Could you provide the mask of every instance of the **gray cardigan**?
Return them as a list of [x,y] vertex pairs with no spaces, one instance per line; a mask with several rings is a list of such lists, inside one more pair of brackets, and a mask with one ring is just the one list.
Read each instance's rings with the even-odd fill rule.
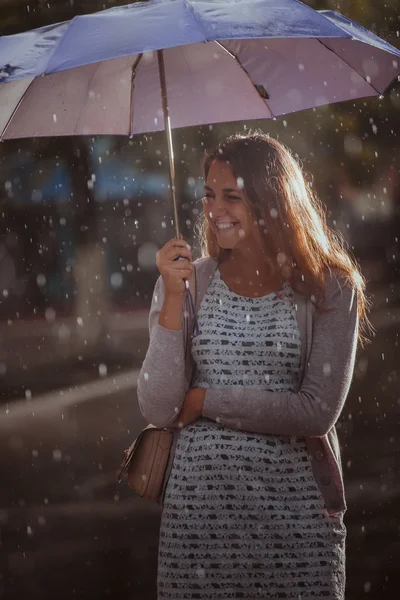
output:
[[[304,436],[316,480],[325,502],[326,508],[330,514],[346,510],[339,445],[335,425],[345,402],[353,375],[358,333],[357,292],[345,284],[340,276],[332,272],[326,277],[326,307],[334,310],[327,312],[318,312],[308,297],[295,293],[295,305],[301,343],[301,359],[298,392],[275,392],[244,387],[232,388],[206,389],[203,416],[216,421],[227,427],[258,433],[287,436]],[[158,324],[158,318],[164,299],[164,285],[161,276],[156,282],[149,316],[150,342],[138,379],[138,397],[141,413],[148,422],[160,427],[166,427],[175,420],[194,375],[194,364],[190,349],[191,336],[185,344],[185,327],[180,330],[169,330]],[[215,259],[208,257],[195,261],[195,277],[190,286],[198,309],[217,266]],[[179,433],[176,429],[174,448]],[[186,329],[192,331],[192,322]],[[182,321],[188,316],[183,314]]]

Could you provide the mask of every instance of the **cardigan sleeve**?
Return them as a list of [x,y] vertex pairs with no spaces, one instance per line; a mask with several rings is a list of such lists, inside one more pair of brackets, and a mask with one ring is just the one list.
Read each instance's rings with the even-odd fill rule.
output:
[[158,322],[159,315],[163,304],[165,292],[164,284],[161,275],[157,281],[154,289],[149,317],[149,329],[150,337],[148,349],[140,371],[137,386],[137,393],[140,410],[147,422],[159,427],[165,427],[174,421],[182,406],[188,386],[185,373],[184,327],[179,330],[170,330],[161,326]]
[[206,392],[203,411],[203,416],[219,422],[227,427],[253,432],[287,436],[296,435],[308,437],[323,437],[333,427],[341,412],[346,399],[353,375],[358,335],[358,311],[356,290],[340,282],[334,274],[329,277],[326,287],[326,307],[335,309],[329,312],[315,311],[313,319],[313,330],[311,350],[299,392],[276,392],[243,387],[208,388]]

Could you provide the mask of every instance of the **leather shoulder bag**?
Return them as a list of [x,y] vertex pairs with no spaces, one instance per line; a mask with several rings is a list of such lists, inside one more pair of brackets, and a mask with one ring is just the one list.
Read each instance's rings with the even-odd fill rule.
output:
[[144,429],[130,447],[124,452],[124,456],[118,476],[118,484],[127,475],[128,484],[135,493],[148,500],[162,504],[162,499],[166,475],[172,447],[174,434],[173,429],[169,428],[158,428],[151,425]]

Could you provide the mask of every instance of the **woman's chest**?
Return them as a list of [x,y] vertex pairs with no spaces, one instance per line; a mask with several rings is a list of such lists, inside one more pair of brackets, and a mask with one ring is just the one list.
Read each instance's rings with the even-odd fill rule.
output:
[[235,311],[233,307],[206,303],[199,316],[199,333],[192,341],[192,355],[195,365],[195,380],[192,387],[248,386],[280,392],[287,390],[296,391],[298,385],[301,353],[299,333],[294,315],[290,310],[280,310],[271,303],[269,311],[245,309]]
[[300,351],[300,337],[297,325],[295,305],[291,301],[290,290],[285,290],[280,298],[273,294],[261,299],[247,299],[226,291],[216,285],[211,288],[202,301],[198,314],[199,334],[192,340],[192,354],[196,362],[203,361],[246,361],[254,363],[261,361],[267,362],[278,359],[293,358],[297,364]]

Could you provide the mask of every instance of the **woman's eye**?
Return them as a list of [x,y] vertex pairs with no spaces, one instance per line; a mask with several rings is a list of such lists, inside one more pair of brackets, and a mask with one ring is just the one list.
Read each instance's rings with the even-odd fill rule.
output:
[[[234,195],[226,195],[223,199],[231,202],[241,201],[242,199],[241,197]],[[209,193],[203,196],[203,200],[207,202],[212,202],[215,198],[215,196]]]

